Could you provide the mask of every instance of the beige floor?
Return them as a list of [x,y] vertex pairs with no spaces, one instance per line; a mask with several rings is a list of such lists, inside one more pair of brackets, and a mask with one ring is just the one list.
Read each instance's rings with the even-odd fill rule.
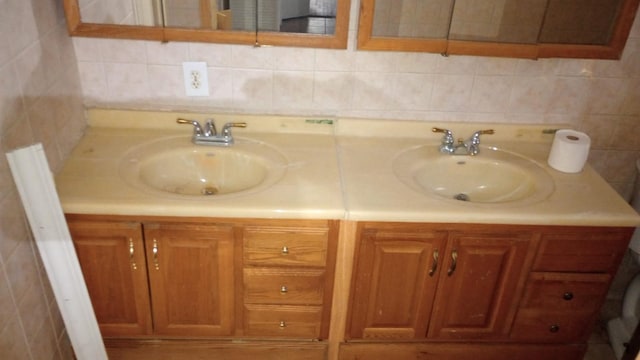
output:
[[591,337],[589,341],[587,353],[585,355],[584,360],[616,360],[615,355],[608,341],[608,338],[604,322],[598,324]]

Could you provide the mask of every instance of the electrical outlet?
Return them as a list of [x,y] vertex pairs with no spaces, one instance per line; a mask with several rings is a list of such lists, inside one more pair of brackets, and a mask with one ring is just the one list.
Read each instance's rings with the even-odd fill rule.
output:
[[208,81],[207,66],[206,62],[183,62],[183,69],[185,92],[187,96],[209,96],[209,86]]

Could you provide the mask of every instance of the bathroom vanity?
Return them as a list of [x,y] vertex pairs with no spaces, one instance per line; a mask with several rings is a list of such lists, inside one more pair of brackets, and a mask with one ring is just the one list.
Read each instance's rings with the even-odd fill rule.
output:
[[[231,358],[292,359],[581,359],[612,279],[625,252],[633,227],[640,223],[638,215],[588,166],[579,174],[562,174],[545,165],[552,137],[544,126],[456,124],[216,115],[216,124],[244,120],[248,127],[233,130],[237,144],[224,148],[191,145],[191,129],[175,123],[177,117],[204,119],[206,115],[120,111],[92,109],[89,130],[57,178],[57,186],[98,321],[110,356],[122,358],[175,354],[190,357],[219,355]],[[430,132],[432,126],[449,127],[460,138],[490,126],[496,133],[483,136],[480,153],[474,156],[438,154],[441,135]],[[193,169],[218,168],[216,174],[202,172],[196,188],[184,182]]]

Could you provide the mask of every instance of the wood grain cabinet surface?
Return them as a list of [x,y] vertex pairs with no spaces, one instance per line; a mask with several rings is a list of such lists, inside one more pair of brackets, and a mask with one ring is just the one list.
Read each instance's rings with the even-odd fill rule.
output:
[[103,336],[117,336],[148,335],[152,333],[152,325],[146,262],[141,224],[134,222],[126,222],[88,221],[69,221],[69,228],[100,329]]
[[338,222],[325,220],[312,221],[149,218],[67,215],[72,236],[103,337],[135,338],[140,337],[165,338],[232,338],[237,337],[299,339],[322,339],[328,337],[338,228]]
[[523,359],[546,358],[544,354],[552,354],[550,359],[582,359],[587,342],[614,275],[625,251],[633,229],[626,228],[449,224],[429,224],[364,222],[358,224],[356,232],[356,250],[346,340],[340,347],[341,359],[385,358],[385,353],[392,349],[396,359],[414,359],[428,353],[439,359],[465,359],[465,352],[475,353],[481,358],[502,359],[505,354]]
[[357,267],[355,271],[350,330],[350,338],[379,339],[493,339],[508,338],[509,325],[515,314],[518,285],[526,275],[523,270],[527,262],[531,235],[496,231],[470,233],[442,230],[435,226],[425,225],[405,225],[400,227],[384,224],[363,224],[361,228],[360,247],[357,257]]

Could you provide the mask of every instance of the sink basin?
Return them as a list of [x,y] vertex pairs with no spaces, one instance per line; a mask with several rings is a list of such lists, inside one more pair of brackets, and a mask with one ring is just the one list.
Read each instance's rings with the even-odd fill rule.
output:
[[534,203],[545,199],[554,191],[553,180],[545,170],[535,162],[517,154],[492,148],[483,147],[477,156],[460,155],[447,155],[439,153],[437,145],[424,145],[403,151],[394,159],[393,170],[398,179],[414,190],[424,194],[451,201],[462,201],[481,204],[508,204],[521,205]]
[[263,190],[277,182],[286,172],[286,159],[280,152],[265,143],[238,138],[232,147],[201,146],[192,144],[189,138],[181,136],[162,139],[141,145],[133,149],[126,154],[120,166],[120,176],[129,184],[143,191],[177,197],[198,197],[205,198],[244,194]]

